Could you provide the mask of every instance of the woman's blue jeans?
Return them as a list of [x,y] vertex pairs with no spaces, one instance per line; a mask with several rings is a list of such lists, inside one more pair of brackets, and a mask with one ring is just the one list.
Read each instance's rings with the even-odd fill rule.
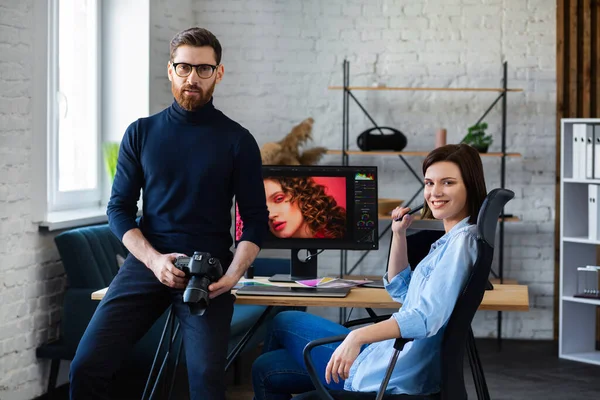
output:
[[[287,400],[291,398],[291,394],[296,394],[314,390],[314,386],[311,381],[305,366],[302,353],[306,344],[313,340],[326,337],[346,334],[351,331],[341,325],[309,313],[297,311],[287,311],[277,314],[272,321],[264,346],[263,354],[255,360],[252,369],[252,382],[256,400]],[[314,348],[311,353],[318,375],[324,383],[326,365],[339,343],[332,343]],[[332,381],[328,388],[342,390],[344,381],[337,384]]]

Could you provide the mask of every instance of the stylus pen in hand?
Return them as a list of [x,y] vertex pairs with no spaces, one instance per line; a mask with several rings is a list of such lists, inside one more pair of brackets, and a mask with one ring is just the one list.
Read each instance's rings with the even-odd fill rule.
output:
[[412,209],[406,214],[405,214],[400,218],[395,219],[395,221],[401,221],[404,216],[406,215],[410,215],[414,214],[422,209],[424,205],[424,203],[418,206],[413,209]]

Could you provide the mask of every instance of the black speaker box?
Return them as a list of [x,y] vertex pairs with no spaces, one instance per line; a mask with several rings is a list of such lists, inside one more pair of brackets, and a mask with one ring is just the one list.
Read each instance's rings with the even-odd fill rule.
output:
[[407,140],[404,134],[395,128],[387,127],[375,127],[362,132],[357,139],[357,146],[363,151],[385,150],[394,151],[401,151],[407,146]]

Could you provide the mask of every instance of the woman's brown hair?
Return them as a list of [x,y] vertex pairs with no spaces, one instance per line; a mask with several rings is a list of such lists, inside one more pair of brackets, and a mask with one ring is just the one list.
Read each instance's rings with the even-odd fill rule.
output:
[[[424,177],[427,170],[432,164],[445,161],[454,163],[458,166],[465,186],[467,191],[467,208],[469,212],[469,224],[476,224],[479,211],[487,194],[483,168],[480,155],[474,148],[466,144],[450,144],[437,148],[430,152],[423,162],[422,171]],[[430,219],[434,218],[431,210],[425,201],[422,213],[424,219]]]
[[345,235],[346,229],[346,210],[337,204],[336,200],[333,197],[326,194],[325,187],[314,182],[313,178],[299,177],[275,177],[270,179],[279,182],[283,192],[291,196],[290,202],[298,204],[305,221],[313,233],[320,232],[327,238],[341,238]]

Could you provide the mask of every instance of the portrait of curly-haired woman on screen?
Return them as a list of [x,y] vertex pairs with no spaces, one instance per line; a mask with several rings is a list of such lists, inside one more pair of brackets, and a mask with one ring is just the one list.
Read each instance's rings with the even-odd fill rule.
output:
[[316,183],[311,177],[270,177],[264,179],[265,191],[269,216],[269,227],[272,234],[279,238],[343,238],[346,231],[346,210],[338,204],[334,197],[327,194],[327,187]]

